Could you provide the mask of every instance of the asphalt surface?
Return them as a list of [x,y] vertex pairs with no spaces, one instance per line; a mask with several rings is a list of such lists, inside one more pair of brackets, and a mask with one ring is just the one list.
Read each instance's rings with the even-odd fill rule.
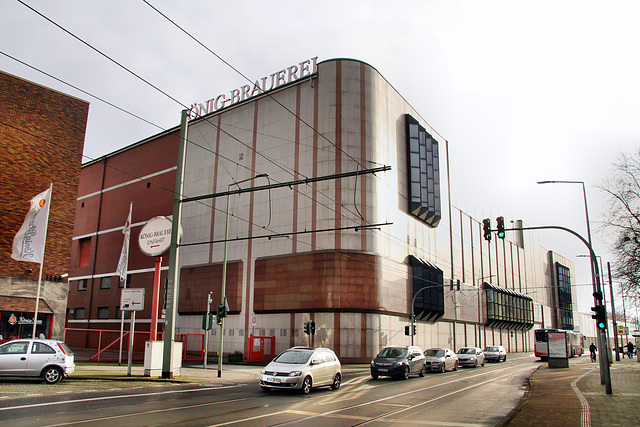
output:
[[[526,393],[520,402],[500,425],[519,426],[640,426],[640,362],[635,358],[614,362],[610,369],[613,394],[605,394],[605,386],[601,384],[598,363],[591,363],[588,357],[570,359],[569,368],[549,368],[547,363],[541,363],[530,377]],[[127,366],[111,363],[77,362],[75,372],[57,385],[47,385],[40,379],[0,379],[0,405],[15,398],[120,389],[171,386],[193,383],[208,384],[231,384],[241,382],[257,381],[262,366],[254,366],[243,364],[224,364],[220,378],[217,374],[217,365],[211,365],[205,370],[202,365],[182,367],[180,374],[171,379],[144,376],[144,368],[139,365],[132,366],[131,375],[127,375]],[[344,371],[368,372],[368,364],[342,366]]]

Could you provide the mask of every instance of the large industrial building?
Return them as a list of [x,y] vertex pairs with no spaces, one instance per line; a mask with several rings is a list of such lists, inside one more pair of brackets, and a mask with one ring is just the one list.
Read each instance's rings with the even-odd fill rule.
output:
[[[457,167],[448,155],[448,143],[374,67],[357,60],[337,59],[318,62],[312,58],[192,106],[187,138],[179,267],[177,333],[202,334],[202,314],[207,311],[207,295],[212,293],[212,311],[221,300],[223,263],[227,265],[226,292],[230,313],[225,322],[224,353],[247,352],[251,336],[274,337],[277,352],[294,345],[330,346],[344,363],[368,361],[385,345],[411,342],[404,330],[415,314],[416,345],[452,347],[502,344],[509,352],[533,350],[533,329],[538,327],[577,328],[573,262],[541,247],[535,232],[507,233],[506,238],[484,239],[482,221],[451,204],[450,171]],[[146,288],[145,310],[137,316],[142,330],[148,330],[154,259],[141,253],[137,243],[141,227],[154,216],[172,216],[179,137],[178,126],[82,166],[71,257],[68,327],[78,329],[120,329],[120,283],[115,273],[122,245],[122,230],[133,201],[128,287]],[[303,333],[303,325],[315,321],[315,335],[309,337]],[[217,328],[213,328],[209,351],[218,351]],[[167,274],[168,252],[162,259],[162,284]],[[93,338],[77,333],[72,340],[88,343]]]

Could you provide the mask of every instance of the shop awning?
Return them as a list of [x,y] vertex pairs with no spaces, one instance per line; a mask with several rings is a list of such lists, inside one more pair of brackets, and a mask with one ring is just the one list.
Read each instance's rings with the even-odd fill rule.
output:
[[[9,296],[4,296],[0,295],[0,311],[32,312],[35,312],[36,298]],[[41,297],[38,307],[38,313],[53,314],[54,312]]]

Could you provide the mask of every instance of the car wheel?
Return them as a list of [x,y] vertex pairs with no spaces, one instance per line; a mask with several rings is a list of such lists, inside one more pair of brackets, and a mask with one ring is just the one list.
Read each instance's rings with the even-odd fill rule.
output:
[[269,392],[272,390],[270,389],[272,388],[263,386],[261,387],[264,392]]
[[371,377],[372,375],[372,379],[377,380],[379,378],[378,374],[373,374],[372,372]]
[[331,384],[331,388],[334,390],[340,389],[339,388],[341,384],[341,377],[340,373],[336,373],[335,377],[334,375],[333,383]]
[[47,367],[43,372],[42,376],[44,380],[47,384],[55,384],[59,382],[62,378],[63,376],[62,371],[60,368],[56,367]]
[[311,377],[308,376],[304,378],[301,390],[302,395],[303,394],[308,394],[310,391],[312,387],[312,382]]
[[444,362],[443,362],[441,366],[440,371],[441,373],[445,373],[446,371],[446,366]]
[[425,376],[427,371],[426,366],[427,365],[423,365],[421,370],[419,374],[420,377],[424,377]]
[[484,358],[481,364],[482,367],[486,366],[485,365],[485,361]]
[[453,368],[453,371],[457,371],[458,367],[458,362],[456,361]]
[[405,367],[404,371],[401,375],[401,379],[405,380],[409,379],[410,375],[410,369],[407,365],[407,367]]
[[505,354],[503,361],[506,362],[507,358],[507,357]]

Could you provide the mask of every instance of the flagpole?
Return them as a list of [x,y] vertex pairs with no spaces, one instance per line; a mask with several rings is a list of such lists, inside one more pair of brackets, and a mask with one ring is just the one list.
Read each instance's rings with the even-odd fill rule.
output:
[[[121,365],[122,357],[122,342],[124,327],[125,312],[121,310],[121,324],[119,346],[119,354],[118,365]],[[128,239],[126,233],[125,236],[125,242],[122,242],[124,246],[126,243],[126,251],[127,257],[126,264],[124,271],[124,284],[123,289],[126,289],[127,284],[126,280],[128,268],[129,248],[130,236]],[[125,224],[125,228],[127,227],[131,227],[132,213],[132,207],[133,203],[130,201],[130,208],[129,215],[127,220],[128,224]],[[126,230],[123,230],[124,234]]]
[[52,194],[53,182],[50,185],[49,197],[46,221],[45,222],[44,245],[43,244],[42,258],[40,264],[40,269],[38,282],[37,287],[36,301],[34,315],[32,334],[32,338],[37,338],[36,336],[37,320],[41,287],[42,276],[43,274],[44,256],[46,244],[46,239],[48,228],[48,223],[51,206]]

